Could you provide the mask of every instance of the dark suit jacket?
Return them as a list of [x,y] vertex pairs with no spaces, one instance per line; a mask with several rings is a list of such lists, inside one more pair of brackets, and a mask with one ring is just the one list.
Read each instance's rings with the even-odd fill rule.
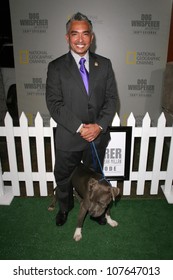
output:
[[56,147],[61,150],[68,151],[79,151],[87,148],[88,142],[81,138],[80,134],[76,132],[81,123],[98,123],[103,129],[103,131],[95,141],[98,143],[104,139],[109,139],[108,127],[110,126],[116,111],[117,91],[115,80],[110,60],[96,54],[89,53],[89,96],[87,95],[78,67],[70,52],[49,63],[48,68],[46,86],[46,98],[47,106],[51,116],[57,122],[56,137]]

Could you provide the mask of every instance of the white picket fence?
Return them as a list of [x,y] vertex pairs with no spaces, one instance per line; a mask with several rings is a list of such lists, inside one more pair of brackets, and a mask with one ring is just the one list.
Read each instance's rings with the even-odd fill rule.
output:
[[[8,112],[5,118],[5,126],[0,127],[0,137],[6,137],[7,153],[9,165],[9,171],[2,171],[1,162],[0,163],[0,204],[9,205],[11,202],[14,196],[20,196],[20,181],[25,183],[27,197],[28,196],[34,196],[34,191],[33,182],[39,182],[40,196],[48,196],[48,189],[47,185],[49,181],[55,186],[53,171],[46,172],[45,151],[44,138],[46,137],[50,138],[52,168],[54,164],[55,157],[53,128],[57,125],[51,118],[49,127],[44,127],[42,118],[39,113],[37,115],[35,119],[35,126],[29,127],[27,119],[23,112],[20,118],[20,126],[16,127],[13,127],[13,122]],[[146,181],[151,181],[150,192],[151,195],[157,195],[159,190],[159,182],[163,181],[164,183],[161,187],[168,203],[173,203],[173,127],[166,127],[166,120],[163,113],[159,116],[157,127],[151,127],[150,122],[151,122],[148,112],[145,116],[141,127],[135,127],[135,119],[132,112],[127,120],[127,126],[132,127],[131,155],[130,172],[130,176],[129,180],[123,182],[123,194],[128,196],[131,194],[132,182],[136,182],[136,195],[144,195]],[[149,142],[151,137],[155,137],[155,146],[153,158],[153,167],[151,172],[146,170],[149,148]],[[23,171],[18,171],[15,141],[16,136],[21,139],[23,167]],[[34,137],[36,141],[36,154],[38,170],[33,172],[32,167],[30,145],[30,137]],[[136,137],[140,138],[141,143],[140,145],[139,164],[137,172],[133,170],[134,151],[135,147],[134,143]],[[163,151],[165,143],[165,138],[169,138],[169,151],[166,170],[162,171],[161,167]],[[120,126],[120,120],[117,114],[113,121],[112,126]],[[118,182],[114,182],[115,187]],[[5,184],[10,181],[9,185]]]

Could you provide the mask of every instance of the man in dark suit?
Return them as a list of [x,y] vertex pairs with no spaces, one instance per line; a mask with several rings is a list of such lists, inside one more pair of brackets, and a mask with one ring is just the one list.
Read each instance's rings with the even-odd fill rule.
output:
[[[68,53],[60,57],[49,63],[46,84],[46,100],[48,109],[52,118],[56,121],[57,125],[55,138],[56,152],[54,173],[57,186],[57,195],[59,203],[59,210],[56,217],[56,223],[58,226],[62,225],[67,221],[68,213],[73,207],[73,196],[72,187],[69,179],[74,169],[81,161],[88,167],[93,168],[93,159],[90,146],[90,142],[94,141],[101,164],[103,164],[106,148],[110,139],[109,127],[111,124],[116,111],[117,94],[117,90],[111,63],[109,59],[90,52],[89,49],[94,37],[91,21],[84,15],[76,12],[66,24],[66,39],[70,49]],[[88,88],[85,87],[80,71],[80,59],[85,57],[85,66],[86,70],[89,74]],[[105,217],[99,217],[96,221],[100,224],[106,224]],[[98,168],[97,172],[101,172]]]

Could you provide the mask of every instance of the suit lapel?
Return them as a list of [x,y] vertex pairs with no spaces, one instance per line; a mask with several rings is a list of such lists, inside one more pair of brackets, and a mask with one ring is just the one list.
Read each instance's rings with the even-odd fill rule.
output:
[[91,97],[93,93],[94,86],[98,71],[98,68],[99,64],[96,57],[93,53],[90,53],[89,56],[89,94],[90,92],[89,96]]
[[70,52],[67,55],[66,59],[67,67],[71,74],[74,80],[82,90],[85,96],[88,97],[83,81],[81,76],[77,65],[73,57]]
[[92,96],[93,91],[95,82],[97,76],[99,64],[97,60],[97,57],[93,54],[95,53],[89,53],[89,97],[87,94],[83,81],[76,63],[73,57],[70,52],[69,52],[66,57],[66,65],[72,76],[74,80],[82,90],[84,94],[87,98]]

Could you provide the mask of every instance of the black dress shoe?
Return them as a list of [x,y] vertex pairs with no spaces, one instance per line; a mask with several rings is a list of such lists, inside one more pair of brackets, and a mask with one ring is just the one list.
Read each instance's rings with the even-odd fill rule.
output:
[[107,221],[105,217],[105,215],[102,215],[98,217],[94,217],[90,216],[90,219],[96,222],[100,225],[106,225]]
[[67,220],[68,214],[68,212],[63,211],[65,212],[59,211],[56,216],[56,224],[57,226],[61,226],[64,225]]

